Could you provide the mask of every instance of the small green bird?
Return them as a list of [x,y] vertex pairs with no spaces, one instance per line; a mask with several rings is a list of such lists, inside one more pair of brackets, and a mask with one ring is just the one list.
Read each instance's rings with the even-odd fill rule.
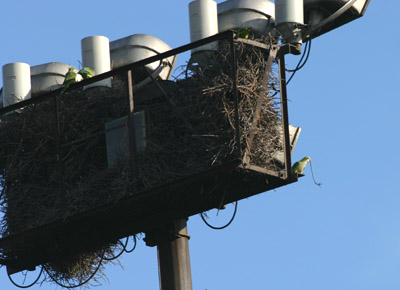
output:
[[60,94],[61,95],[67,90],[70,85],[76,82],[76,79],[77,75],[75,71],[76,71],[76,68],[71,66],[65,76],[65,78],[63,84],[63,88]]
[[302,174],[305,167],[308,162],[311,162],[311,158],[307,156],[296,162],[295,162],[293,166],[292,167],[292,172],[295,173]]
[[83,67],[83,68],[79,70],[79,72],[77,73],[81,75],[83,79],[87,79],[93,77],[95,74],[95,72],[92,68],[88,67]]
[[250,28],[246,27],[241,27],[237,29],[238,33],[238,37],[248,39],[249,37],[250,32]]

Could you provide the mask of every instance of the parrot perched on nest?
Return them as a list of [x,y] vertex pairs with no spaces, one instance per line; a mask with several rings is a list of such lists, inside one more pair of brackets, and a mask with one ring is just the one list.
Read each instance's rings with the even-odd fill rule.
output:
[[63,84],[63,88],[60,94],[61,95],[67,90],[70,85],[76,82],[77,73],[76,72],[76,68],[71,66],[65,76],[65,78]]
[[83,79],[87,79],[93,77],[95,74],[95,72],[92,68],[88,67],[83,67],[83,68],[79,70],[79,72],[77,73],[81,75]]
[[238,33],[238,37],[248,39],[249,37],[250,32],[250,28],[246,27],[241,27],[237,29]]
[[307,156],[296,162],[295,162],[293,166],[292,167],[292,172],[295,173],[302,174],[305,167],[308,162],[311,162],[311,158]]

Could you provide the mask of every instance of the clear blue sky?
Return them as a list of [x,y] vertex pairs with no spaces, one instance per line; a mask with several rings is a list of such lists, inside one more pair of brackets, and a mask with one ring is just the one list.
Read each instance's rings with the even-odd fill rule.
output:
[[[309,62],[295,77],[288,87],[290,124],[302,127],[303,131],[293,156],[294,161],[306,155],[312,156],[315,176],[323,184],[321,189],[313,184],[309,168],[305,170],[306,176],[297,183],[240,202],[236,219],[230,227],[222,231],[214,231],[206,227],[198,216],[191,217],[188,224],[193,285],[195,290],[266,290],[355,290],[400,289],[400,192],[398,185],[400,159],[398,153],[400,139],[398,115],[400,96],[398,91],[400,62],[399,57],[398,15],[400,2],[395,0],[372,0],[364,17],[314,40]],[[147,33],[162,39],[174,48],[189,42],[188,1],[120,1],[78,1],[22,0],[2,2],[0,21],[1,32],[0,65],[20,61],[35,65],[55,61],[77,66],[80,58],[80,39],[92,35],[104,35],[113,40],[136,33]],[[158,280],[156,248],[147,248],[141,240],[135,253],[123,255],[124,270],[117,266],[107,266],[106,271],[109,281],[95,289],[104,290],[159,289]],[[3,266],[0,270],[0,290],[13,289]],[[44,284],[30,289],[60,289],[53,284]],[[290,57],[287,65],[293,67],[299,58]]]

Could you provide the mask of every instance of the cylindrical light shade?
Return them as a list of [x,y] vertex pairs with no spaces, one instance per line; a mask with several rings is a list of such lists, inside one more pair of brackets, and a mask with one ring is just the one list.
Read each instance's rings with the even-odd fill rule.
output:
[[370,0],[358,0],[354,1],[344,0],[304,0],[304,19],[306,26],[303,32],[303,40],[312,39],[337,28],[363,16],[369,4]]
[[300,43],[302,39],[302,35],[301,28],[304,24],[304,15],[303,0],[276,0],[275,5],[276,29],[279,31],[283,38],[283,41],[289,43]]
[[[145,34],[135,34],[116,40],[110,42],[110,52],[112,64],[114,69],[126,65],[163,53],[172,49],[167,43],[153,36]],[[173,71],[177,55],[161,60],[146,64],[145,68],[152,74],[162,69],[156,77],[165,80],[169,79]],[[135,85],[148,77],[147,73],[143,70],[142,74],[139,69],[136,69],[133,77]]]
[[68,64],[56,62],[50,62],[52,63],[47,63],[34,66],[31,67],[31,92],[34,98],[37,95],[51,91],[62,87],[63,82],[66,74],[70,66]]
[[[83,67],[89,67],[94,70],[96,75],[110,71],[110,54],[109,39],[104,36],[91,36],[85,38],[81,40],[82,62]],[[85,89],[92,87],[96,87],[100,86],[111,87],[111,79],[104,79],[104,80],[85,86]]]
[[[189,3],[189,10],[190,32],[190,41],[193,42],[213,35],[218,33],[218,24],[217,3],[212,0],[196,0]],[[199,52],[216,51],[218,47],[217,41],[212,43],[195,48],[191,50],[192,55]]]
[[303,0],[276,0],[275,3],[275,10],[276,26],[281,25],[279,24],[291,23],[304,24]]
[[11,63],[4,65],[2,69],[3,73],[3,106],[6,107],[15,103],[31,98],[31,81],[30,64],[25,63],[16,62],[18,63]]
[[272,30],[275,17],[275,4],[269,0],[228,0],[218,4],[218,23],[219,33],[230,29],[234,29],[242,27],[246,27],[250,28],[252,32],[257,32],[262,34],[266,34]]

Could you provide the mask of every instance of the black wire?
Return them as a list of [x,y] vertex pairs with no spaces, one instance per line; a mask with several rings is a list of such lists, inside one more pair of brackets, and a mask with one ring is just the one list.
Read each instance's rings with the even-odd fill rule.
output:
[[[134,245],[132,249],[131,250],[127,250],[125,245],[125,249],[124,249],[126,253],[130,253],[134,251],[136,247],[137,243],[137,240],[135,235],[133,235]],[[127,239],[128,241],[129,236]]]
[[[308,61],[311,49],[311,41],[310,39],[307,43],[306,41],[306,48],[305,49],[303,55],[298,64],[294,70],[287,70],[288,72],[292,71],[292,74],[288,80],[287,79],[286,85],[288,85],[294,76],[296,72],[302,68],[307,62]],[[301,62],[303,58],[305,54],[307,56],[302,64]],[[308,43],[310,44],[308,45],[307,45]],[[306,52],[307,49],[307,54]]]
[[[311,39],[306,42],[304,50],[302,56],[299,61],[295,69],[291,70],[292,69],[284,69],[288,72],[292,72],[291,76],[290,77],[286,83],[286,85],[288,85],[294,76],[297,71],[304,67],[304,66],[307,62],[308,61],[311,49]],[[275,96],[280,92],[276,91],[272,96],[271,94],[271,98]],[[305,57],[306,57],[303,63],[302,62],[304,58]]]
[[38,276],[35,281],[30,284],[25,286],[19,285],[15,282],[12,279],[10,275],[7,270],[7,275],[9,279],[13,285],[19,288],[29,288],[33,286],[33,285],[37,283],[40,278],[42,274],[44,269],[43,270],[43,266],[42,265],[41,270]]
[[137,236],[133,235],[134,245],[132,249],[128,250],[127,249],[128,242],[129,240],[129,235],[126,239],[124,245],[119,239],[118,243],[121,244],[122,248],[121,252],[117,255],[112,257],[113,258],[108,258],[103,255],[103,259],[107,261],[111,261],[120,257],[124,252],[129,253],[133,252],[135,250],[137,242],[136,237]]
[[302,62],[304,58],[308,51],[309,43],[309,42],[308,40],[305,44],[305,46],[301,57],[299,61],[298,62],[298,63],[294,69],[284,69],[288,72],[294,72],[298,70],[302,67],[304,66],[304,62],[302,65]]
[[71,289],[83,286],[85,284],[95,276],[100,268],[102,263],[103,257],[105,253],[102,253],[104,254],[100,256],[100,260],[96,269],[90,276],[89,278],[84,281],[79,283],[79,284],[71,286],[68,286],[64,285],[56,280],[45,268],[45,270],[47,274],[53,281],[53,282],[62,287],[69,289]]
[[121,244],[122,248],[122,249],[118,255],[116,255],[111,258],[109,258],[105,257],[105,252],[102,258],[107,261],[111,261],[118,258],[119,257],[125,252],[127,244],[128,244],[128,238],[130,237],[127,237],[124,245],[119,239],[118,243]]
[[306,59],[304,61],[297,69],[298,70],[302,69],[307,62],[309,58],[311,50],[311,43],[312,45],[311,38],[310,40],[305,43],[308,44],[307,49],[308,49]]
[[225,225],[221,227],[217,227],[213,226],[206,221],[204,217],[204,212],[200,213],[200,215],[205,224],[211,228],[216,230],[220,230],[224,229],[230,225],[233,221],[235,217],[237,212],[238,202],[239,201],[235,201],[235,207],[234,212],[230,221]]

